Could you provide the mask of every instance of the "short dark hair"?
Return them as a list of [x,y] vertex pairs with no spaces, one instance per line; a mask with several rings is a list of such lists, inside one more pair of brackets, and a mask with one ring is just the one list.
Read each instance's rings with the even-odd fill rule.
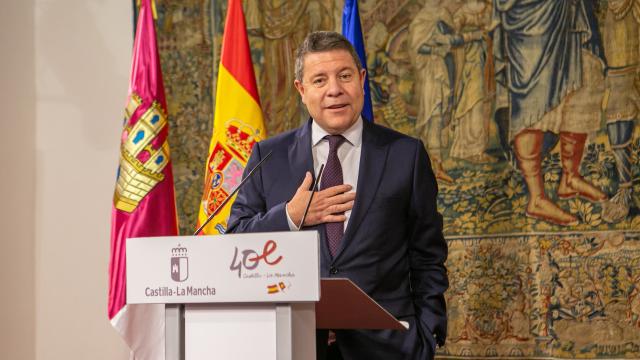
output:
[[295,80],[302,81],[304,66],[304,58],[307,54],[336,50],[345,50],[349,52],[353,59],[359,72],[362,68],[362,65],[358,56],[352,44],[342,35],[336,32],[330,31],[318,31],[308,34],[307,36],[298,48],[296,52],[295,69]]

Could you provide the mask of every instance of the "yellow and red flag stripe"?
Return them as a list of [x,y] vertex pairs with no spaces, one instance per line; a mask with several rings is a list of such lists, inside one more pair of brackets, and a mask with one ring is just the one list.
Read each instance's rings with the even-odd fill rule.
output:
[[[266,136],[247,35],[245,20],[240,0],[229,0],[223,39],[221,57],[218,73],[214,119],[214,126],[205,173],[205,180],[198,218],[198,228],[206,220],[229,195],[240,182],[253,145]],[[221,234],[226,232],[232,201],[229,201],[203,230],[201,234]]]
[[277,284],[267,285],[268,294],[272,294],[280,292]]

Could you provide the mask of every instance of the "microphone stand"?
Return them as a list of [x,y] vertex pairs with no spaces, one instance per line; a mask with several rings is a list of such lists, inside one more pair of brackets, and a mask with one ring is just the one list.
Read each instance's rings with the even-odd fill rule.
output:
[[324,168],[325,164],[322,164],[319,171],[318,176],[316,177],[312,186],[311,193],[307,204],[302,218],[298,227],[299,230],[301,230],[309,210],[310,206],[311,203],[320,181]]

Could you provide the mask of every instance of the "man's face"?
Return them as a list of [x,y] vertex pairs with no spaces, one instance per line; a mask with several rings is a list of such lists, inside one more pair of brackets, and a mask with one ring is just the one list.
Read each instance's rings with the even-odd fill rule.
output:
[[352,126],[357,121],[363,107],[364,97],[363,89],[365,76],[365,70],[358,71],[356,64],[348,51],[339,49],[324,52],[310,53],[304,57],[302,82],[295,80],[294,84],[307,108],[309,113],[322,129],[331,134],[341,134]]

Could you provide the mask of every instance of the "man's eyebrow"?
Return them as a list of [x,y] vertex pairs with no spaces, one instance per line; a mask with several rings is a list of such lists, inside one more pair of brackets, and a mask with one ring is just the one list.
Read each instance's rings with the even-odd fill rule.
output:
[[313,73],[309,76],[312,78],[320,76],[326,76],[326,72],[324,71],[318,71],[320,72]]
[[[352,66],[345,66],[336,71],[336,74],[339,74],[345,71],[351,71],[355,72]],[[309,76],[312,78],[323,76],[328,76],[326,71],[320,71],[316,73],[313,73]]]
[[355,71],[353,70],[355,69],[350,66],[346,66],[342,68],[337,72],[339,73],[344,72],[346,70]]

